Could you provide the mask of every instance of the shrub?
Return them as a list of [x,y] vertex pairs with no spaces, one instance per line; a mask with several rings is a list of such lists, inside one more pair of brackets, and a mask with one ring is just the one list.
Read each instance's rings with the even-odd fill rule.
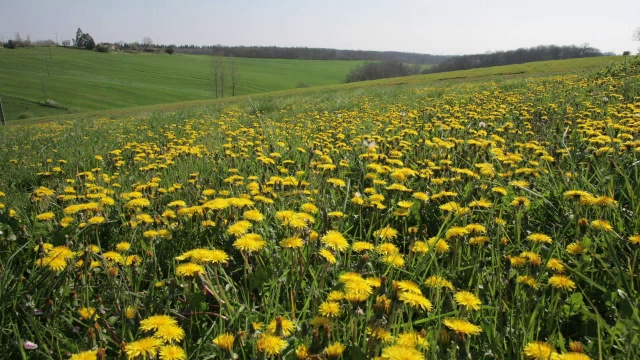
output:
[[33,117],[33,115],[31,113],[27,112],[23,112],[19,114],[18,119],[25,119]]
[[98,52],[104,53],[108,53],[110,50],[109,46],[102,44],[98,44],[100,45],[97,45],[95,50]]
[[62,106],[58,103],[55,101],[51,99],[47,99],[45,102],[44,106],[50,107],[53,108],[62,108]]

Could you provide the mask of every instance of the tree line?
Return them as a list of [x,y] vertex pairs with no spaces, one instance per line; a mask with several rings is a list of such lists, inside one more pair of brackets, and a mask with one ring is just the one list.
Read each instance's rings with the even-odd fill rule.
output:
[[211,55],[225,57],[259,58],[278,59],[309,60],[358,60],[381,61],[391,61],[403,63],[418,64],[437,64],[451,57],[450,56],[400,52],[392,51],[379,51],[345,50],[322,48],[294,47],[256,46],[228,46],[216,45],[208,46],[183,45],[175,47],[177,53]]
[[357,66],[350,70],[345,79],[345,83],[395,77],[412,75],[420,73],[420,66],[415,64],[413,65],[407,65],[397,61],[386,61],[382,62],[372,62]]
[[603,55],[601,51],[595,48],[586,46],[567,46],[541,45],[530,48],[520,48],[515,50],[494,52],[486,54],[463,55],[449,58],[422,72],[425,73],[435,73],[459,70],[516,64],[520,64],[528,62],[590,57],[599,56]]

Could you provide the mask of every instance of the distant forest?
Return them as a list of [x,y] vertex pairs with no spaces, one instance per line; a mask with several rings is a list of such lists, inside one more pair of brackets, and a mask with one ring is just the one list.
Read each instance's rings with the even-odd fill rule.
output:
[[516,50],[502,51],[486,54],[465,55],[461,56],[450,57],[444,61],[439,63],[424,71],[424,73],[434,73],[497,66],[516,64],[538,61],[554,60],[558,60],[599,56],[603,55],[600,50],[592,47],[584,46],[580,47],[576,46],[566,46],[543,45],[530,48],[520,48]]
[[328,49],[322,48],[290,47],[243,46],[235,46],[231,47],[218,45],[210,46],[180,45],[176,47],[176,53],[252,58],[285,59],[308,60],[358,60],[381,61],[390,61],[411,64],[437,64],[450,58],[452,56],[411,53],[391,51],[372,51]]

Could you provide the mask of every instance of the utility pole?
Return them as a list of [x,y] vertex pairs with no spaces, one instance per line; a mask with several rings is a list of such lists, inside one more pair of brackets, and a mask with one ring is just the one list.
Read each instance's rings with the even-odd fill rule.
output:
[[6,126],[6,122],[4,112],[1,97],[0,100],[0,116],[2,121],[2,125],[5,126]]
[[41,76],[42,89],[43,93],[43,103],[46,104],[46,96],[44,82],[43,76]]
[[49,70],[48,62],[46,57],[46,53],[44,56],[45,63],[47,68],[47,75],[50,75]]

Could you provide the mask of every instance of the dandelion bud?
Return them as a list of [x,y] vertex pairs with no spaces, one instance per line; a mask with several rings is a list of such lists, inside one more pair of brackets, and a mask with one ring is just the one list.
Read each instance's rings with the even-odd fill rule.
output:
[[582,343],[578,341],[570,341],[569,345],[570,349],[572,352],[583,353],[584,351],[584,347]]
[[114,277],[118,275],[119,271],[120,270],[116,267],[110,267],[108,270],[110,275]]

